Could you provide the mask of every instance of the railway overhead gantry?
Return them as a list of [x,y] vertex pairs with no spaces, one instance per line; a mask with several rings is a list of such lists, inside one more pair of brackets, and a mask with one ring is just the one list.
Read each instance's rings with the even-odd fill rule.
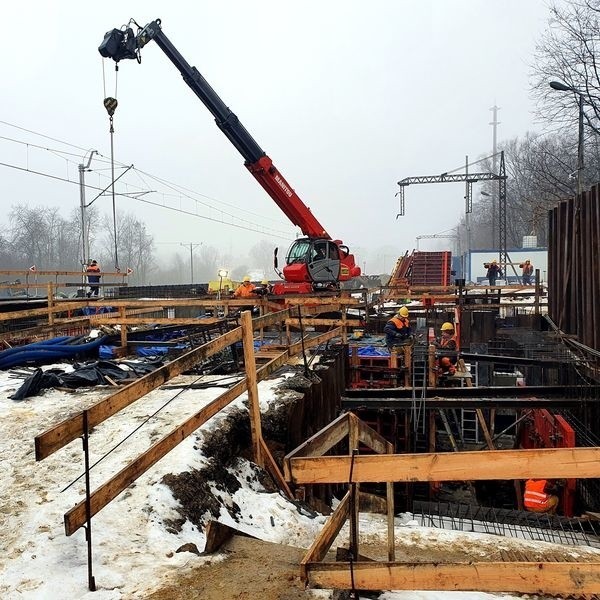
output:
[[[498,181],[498,212],[499,242],[499,264],[506,266],[509,262],[507,251],[507,220],[506,183],[507,177],[503,150],[500,154],[500,164],[498,173],[486,172],[480,172],[468,173],[468,162],[465,173],[443,173],[439,175],[408,177],[398,181],[399,190],[397,194],[399,198],[399,210],[395,218],[405,215],[405,188],[409,185],[415,184],[448,183],[465,182],[465,213],[469,215],[472,211],[472,184],[485,181]],[[494,157],[492,156],[481,160]]]

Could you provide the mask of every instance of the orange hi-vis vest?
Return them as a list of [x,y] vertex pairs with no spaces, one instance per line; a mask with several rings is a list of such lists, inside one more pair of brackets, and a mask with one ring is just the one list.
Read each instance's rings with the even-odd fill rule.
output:
[[392,322],[394,325],[399,331],[405,328],[409,328],[410,326],[410,322],[408,318],[407,318],[395,316],[388,322]]
[[548,507],[548,502],[551,496],[544,492],[547,480],[543,479],[531,479],[526,482],[524,497],[524,504],[525,508],[536,509],[544,509]]
[[447,338],[442,338],[440,342],[440,348],[442,348],[457,349],[458,347],[457,337],[454,333],[451,337]]
[[234,296],[240,298],[250,298],[248,297],[256,298],[256,294],[254,293],[255,287],[252,283],[248,283],[248,285],[241,284],[234,293]]

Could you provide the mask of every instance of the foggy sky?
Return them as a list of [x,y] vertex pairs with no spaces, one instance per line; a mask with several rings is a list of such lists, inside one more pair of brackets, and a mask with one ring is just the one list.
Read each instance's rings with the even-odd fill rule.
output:
[[[464,210],[463,184],[412,186],[406,190],[406,216],[397,219],[397,181],[405,177],[443,173],[464,165],[465,154],[475,159],[492,152],[491,106],[500,105],[498,139],[508,139],[534,129],[528,75],[535,43],[545,26],[548,14],[544,0],[443,0],[301,1],[164,2],[146,1],[89,3],[66,1],[3,4],[3,90],[1,120],[81,147],[80,156],[65,157],[0,140],[0,162],[77,180],[77,167],[87,149],[96,148],[107,158],[110,154],[108,118],[101,100],[115,94],[114,63],[104,60],[104,89],[102,60],[97,51],[105,32],[134,18],[141,26],[160,16],[164,31],[186,59],[199,70],[237,116],[332,236],[348,244],[367,271],[381,271],[397,256],[416,247],[415,236],[441,232],[455,225]],[[284,240],[169,211],[130,199],[117,199],[119,209],[143,216],[156,240],[158,252],[172,251],[178,242],[202,242],[239,255],[264,238],[286,248],[296,231],[243,166],[243,159],[215,125],[212,117],[153,41],[142,50],[142,63],[120,62],[115,120],[115,159],[211,198],[206,203],[284,232]],[[0,175],[5,220],[11,204],[60,206],[65,216],[80,205],[78,186],[1,166]],[[155,192],[143,198],[160,204],[169,188],[130,172],[122,180]],[[0,124],[0,135],[73,152],[78,151]],[[107,163],[93,160],[87,183],[106,185]],[[110,198],[100,198],[96,203],[109,213]],[[182,196],[178,206],[191,210],[193,204]],[[216,209],[210,216],[221,219]]]

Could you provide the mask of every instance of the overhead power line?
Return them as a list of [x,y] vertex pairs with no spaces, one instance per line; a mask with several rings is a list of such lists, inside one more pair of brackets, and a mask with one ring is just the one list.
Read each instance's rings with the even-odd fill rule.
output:
[[[162,203],[142,200],[146,203],[180,213],[223,224],[288,240],[293,239],[294,235],[284,231],[239,217],[240,212],[264,218],[276,224],[276,220],[219,200],[171,182],[167,180],[123,163],[123,168],[127,168],[136,173],[144,185],[148,187],[143,175],[175,192],[171,194],[152,190],[145,189],[128,182],[122,182],[127,187],[132,187],[138,193],[160,193],[164,198],[187,199],[210,210],[215,211],[231,219],[212,217]],[[65,158],[66,162],[72,164],[75,168],[81,159],[81,154],[44,146],[0,135],[0,139],[44,151],[70,157],[77,158],[77,162]],[[68,183],[79,185],[79,182],[66,177],[57,176],[43,171],[4,162],[0,162],[2,166]],[[0,123],[71,147],[79,150],[83,148],[44,134],[0,120]],[[84,184],[87,189],[103,192],[103,187]],[[219,204],[228,207],[234,208],[237,214],[232,214],[221,208]],[[217,206],[201,200],[193,196],[199,196],[215,202]],[[110,163],[108,158],[98,153],[101,162]],[[117,194],[118,196],[132,198],[131,192]],[[132,199],[142,201],[138,196]],[[98,173],[99,177],[103,177],[102,173]]]

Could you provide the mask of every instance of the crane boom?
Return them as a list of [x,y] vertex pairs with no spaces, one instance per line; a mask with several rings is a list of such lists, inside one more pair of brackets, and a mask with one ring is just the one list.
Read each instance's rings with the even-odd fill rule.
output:
[[191,66],[183,57],[162,31],[160,19],[156,19],[134,33],[130,27],[108,31],[98,49],[102,56],[118,62],[123,59],[136,59],[140,62],[140,50],[153,39],[181,74],[184,80],[213,116],[217,125],[240,153],[248,170],[280,208],[292,223],[300,228],[306,237],[297,239],[291,246],[286,256],[286,263],[281,274],[277,268],[277,250],[274,262],[275,270],[284,277],[285,282],[274,286],[275,293],[300,293],[339,288],[339,283],[360,275],[360,268],[356,264],[354,257],[342,241],[331,237],[275,166],[269,157],[195,67]]
[[[293,224],[299,227],[304,235],[313,238],[332,239],[325,229],[303,202],[261,147],[197,69],[189,64],[164,33],[159,18],[147,24],[131,41],[126,38],[134,34],[125,32],[124,45],[130,44],[130,48],[136,53],[151,40],[155,42],[181,74],[185,82],[202,102],[213,116],[218,127],[244,158],[246,167]],[[123,55],[118,47],[116,55],[111,48],[100,46],[100,53],[117,61],[123,58],[133,58],[140,55]],[[121,30],[112,30],[118,32],[122,34]]]

